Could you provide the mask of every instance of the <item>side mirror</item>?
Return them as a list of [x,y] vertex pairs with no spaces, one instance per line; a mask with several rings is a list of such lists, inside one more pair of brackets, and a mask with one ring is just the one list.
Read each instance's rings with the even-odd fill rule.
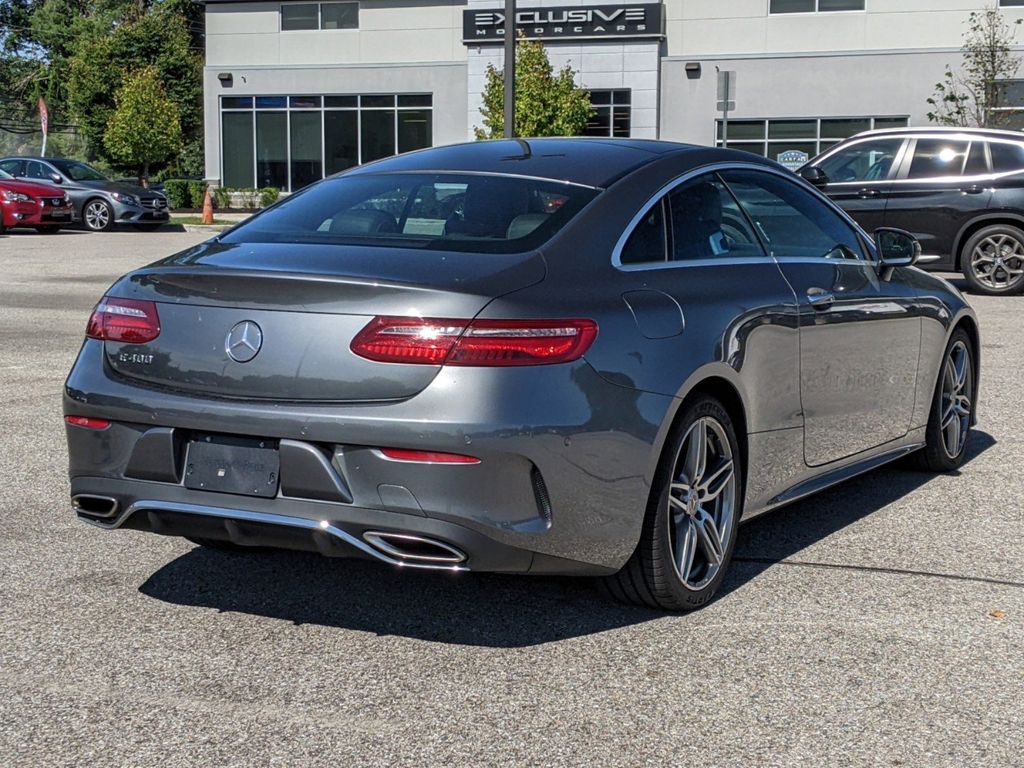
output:
[[829,183],[829,179],[826,173],[820,167],[814,166],[805,166],[799,169],[798,174],[804,179],[816,187],[824,187]]
[[48,174],[49,179],[55,184],[62,184],[63,180],[59,174],[55,173],[50,173],[52,174]]
[[880,228],[874,231],[874,238],[879,257],[879,270],[884,279],[888,280],[894,268],[912,266],[916,264],[921,254],[921,246],[917,238],[908,232],[894,228]]

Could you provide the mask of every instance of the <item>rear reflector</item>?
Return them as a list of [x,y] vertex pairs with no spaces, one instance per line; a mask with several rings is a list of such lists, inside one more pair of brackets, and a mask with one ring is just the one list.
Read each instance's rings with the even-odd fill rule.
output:
[[151,342],[160,335],[159,318],[155,302],[104,297],[94,310],[88,324],[86,334],[90,338],[108,341],[136,344]]
[[389,448],[377,449],[385,458],[396,461],[422,463],[472,464],[480,464],[480,459],[466,455],[438,452]]
[[585,319],[527,320],[489,320],[423,319],[403,317],[376,317],[356,336],[350,349],[359,356],[379,362],[463,366],[525,366],[570,362],[582,356],[597,336],[598,328],[594,321]]
[[109,420],[80,416],[65,416],[65,422],[70,425],[96,430],[102,430],[108,428],[111,422]]

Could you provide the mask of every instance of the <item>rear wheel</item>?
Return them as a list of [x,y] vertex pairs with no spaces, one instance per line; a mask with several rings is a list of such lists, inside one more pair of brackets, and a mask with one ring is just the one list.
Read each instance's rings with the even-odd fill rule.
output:
[[114,220],[114,212],[112,207],[103,199],[95,198],[87,202],[83,208],[83,222],[88,229],[92,231],[104,231],[108,230],[113,226]]
[[934,393],[926,434],[926,445],[916,456],[919,468],[936,472],[946,472],[956,469],[963,463],[975,407],[975,384],[973,343],[968,333],[960,327],[952,336],[945,351]]
[[961,267],[966,280],[974,291],[990,295],[1003,295],[1019,293],[1024,287],[1024,230],[1008,225],[993,225],[981,229],[968,239],[961,254]]
[[717,400],[703,396],[690,403],[669,440],[657,474],[656,487],[648,506],[639,543],[633,555],[620,572],[606,579],[607,589],[619,600],[661,609],[683,611],[698,608],[710,600],[723,579],[732,556],[742,504],[742,470],[734,427],[728,414]]

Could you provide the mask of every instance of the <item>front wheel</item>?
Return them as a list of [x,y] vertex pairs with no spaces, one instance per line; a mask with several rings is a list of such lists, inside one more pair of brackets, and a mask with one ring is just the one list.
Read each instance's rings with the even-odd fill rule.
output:
[[975,376],[973,343],[968,333],[961,328],[954,332],[945,351],[934,393],[926,433],[926,446],[916,455],[918,466],[922,469],[935,472],[950,472],[963,464],[975,408]]
[[112,206],[104,200],[96,198],[88,201],[83,208],[83,220],[85,225],[89,230],[97,232],[110,230],[114,222],[114,212]]
[[667,610],[682,611],[697,609],[709,601],[723,580],[733,552],[742,505],[742,470],[735,429],[727,412],[715,398],[703,396],[690,403],[670,436],[657,473],[654,492],[649,503],[637,549],[620,572],[606,579],[607,589],[619,600]]
[[1007,225],[994,225],[980,229],[966,242],[961,255],[961,269],[969,285],[974,291],[989,295],[1008,295],[1017,293],[1024,289],[1024,231],[1016,227]]

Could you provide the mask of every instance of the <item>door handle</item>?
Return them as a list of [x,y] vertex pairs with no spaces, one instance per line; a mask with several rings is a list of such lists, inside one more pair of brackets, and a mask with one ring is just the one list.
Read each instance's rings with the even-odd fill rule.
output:
[[812,287],[807,290],[807,296],[809,304],[816,310],[820,310],[828,308],[834,303],[835,297],[833,293],[822,288],[816,287]]
[[880,195],[880,191],[876,189],[870,188],[862,188],[857,192],[857,196],[862,199],[869,199],[878,197]]
[[961,188],[961,191],[967,194],[981,194],[984,190],[982,186],[977,184],[971,184]]

